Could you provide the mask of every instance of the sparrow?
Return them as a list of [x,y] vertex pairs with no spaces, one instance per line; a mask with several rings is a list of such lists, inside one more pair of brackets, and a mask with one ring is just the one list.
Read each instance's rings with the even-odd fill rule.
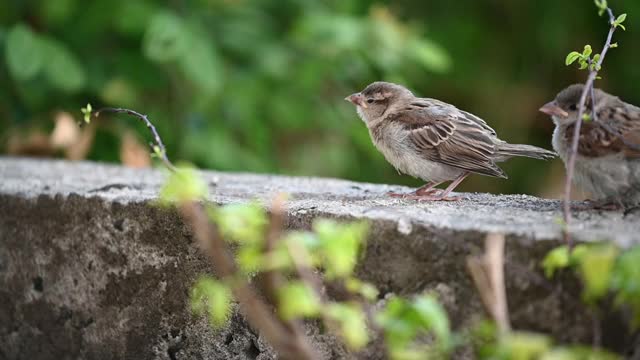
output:
[[[507,178],[505,172],[495,164],[516,156],[523,156],[538,159],[549,159],[555,157],[554,152],[528,145],[516,145],[500,140],[493,129],[483,120],[472,114],[459,109],[454,106],[435,99],[417,97],[409,90],[401,85],[385,82],[374,82],[359,93],[355,93],[344,99],[357,106],[357,112],[367,127],[374,145],[399,172],[424,180],[427,184],[408,194],[389,193],[391,196],[430,201],[454,201],[460,198],[447,196],[471,173],[503,178]],[[435,188],[440,184],[451,181],[450,185],[444,190]]]
[[[585,113],[591,115],[595,106],[596,118],[582,123],[579,136],[579,140],[575,165],[573,184],[594,196],[592,208],[615,209],[633,207],[640,203],[640,108],[624,102],[617,97],[595,88],[594,93],[595,102],[587,98]],[[553,134],[552,145],[567,166],[576,124],[578,120],[578,105],[584,88],[583,84],[574,84],[561,91],[554,100],[541,107],[540,111],[551,116],[556,127]]]

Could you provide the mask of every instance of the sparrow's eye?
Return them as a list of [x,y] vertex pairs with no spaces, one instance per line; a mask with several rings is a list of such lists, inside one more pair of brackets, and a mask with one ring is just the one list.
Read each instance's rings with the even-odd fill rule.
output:
[[576,111],[577,109],[577,105],[575,104],[571,104],[569,108],[571,111]]
[[374,99],[370,98],[368,100],[367,98],[367,103],[371,104],[372,103],[374,102]]

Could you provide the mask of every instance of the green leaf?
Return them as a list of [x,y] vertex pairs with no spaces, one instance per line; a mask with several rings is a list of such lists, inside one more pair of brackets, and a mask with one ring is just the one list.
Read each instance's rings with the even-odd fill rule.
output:
[[376,300],[379,293],[378,289],[374,285],[359,280],[355,278],[350,278],[346,280],[345,285],[348,290],[353,293],[357,293],[364,297],[367,300],[372,301]]
[[587,69],[589,65],[587,61],[582,58],[581,58],[579,62],[580,66],[579,69],[582,70]]
[[41,40],[27,27],[21,24],[17,24],[8,33],[6,39],[6,61],[10,73],[16,80],[23,81],[27,81],[33,79],[40,72],[47,57],[44,56]]
[[618,43],[617,42],[615,43],[610,44],[610,48],[616,48],[618,47]]
[[592,47],[589,45],[585,45],[582,55],[584,58],[588,58],[592,53]]
[[589,122],[592,121],[591,115],[588,113],[584,113],[582,116],[582,120],[585,122]]
[[194,285],[191,290],[190,300],[192,312],[199,314],[208,313],[209,317],[209,321],[212,326],[217,328],[223,326],[227,321],[231,312],[231,306],[232,294],[230,289],[224,284],[210,277],[201,277]]
[[89,103],[88,102],[87,106],[82,108],[81,111],[82,112],[85,123],[90,123],[93,113],[92,105]]
[[569,266],[570,264],[569,250],[567,246],[560,246],[548,252],[542,262],[542,266],[545,272],[545,277],[550,278],[554,276],[555,271],[559,269],[563,269]]
[[414,300],[413,307],[418,315],[422,326],[434,333],[442,347],[448,349],[452,341],[450,326],[448,317],[446,312],[442,306],[433,295],[425,295],[420,296]]
[[620,24],[616,26],[619,27],[624,31],[626,31],[626,27],[624,25]]
[[599,16],[602,16],[605,12],[608,6],[607,1],[608,0],[595,0],[595,3],[599,10],[598,12]]
[[265,269],[266,265],[266,258],[263,252],[263,247],[258,244],[243,244],[237,252],[236,257],[237,262],[239,266],[243,273],[249,274]]
[[308,285],[301,281],[293,281],[281,287],[278,291],[278,312],[283,319],[288,320],[304,317],[314,317],[318,315],[320,311],[320,303],[317,296],[312,288]]
[[538,360],[619,360],[623,359],[619,355],[607,352],[607,351],[584,346],[569,346],[567,347],[563,347],[555,348],[542,355]]
[[253,202],[248,204],[232,204],[213,209],[209,215],[218,225],[221,233],[227,241],[239,243],[243,245],[251,245],[259,246],[263,243],[267,225],[268,225],[268,218],[265,210],[259,203]]
[[369,339],[365,315],[357,303],[330,303],[326,309],[327,316],[333,321],[337,323],[340,331],[340,336],[345,340],[346,344],[350,349],[355,350],[361,349],[363,347],[368,343]]
[[182,72],[201,92],[207,95],[213,95],[219,91],[223,82],[222,76],[224,72],[222,66],[222,62],[218,53],[214,47],[210,39],[202,35],[196,31],[184,29],[184,31],[189,52],[181,53],[178,60],[178,64]]
[[582,260],[585,255],[589,252],[592,245],[588,244],[579,244],[574,247],[572,252],[570,254],[570,262],[572,266],[578,265]]
[[143,40],[143,47],[145,55],[152,60],[161,63],[165,63],[176,60],[189,52],[189,38],[185,30],[185,26],[183,20],[176,15],[170,12],[161,12],[153,17],[148,27]]
[[534,333],[522,332],[512,332],[504,335],[499,341],[499,347],[504,354],[508,354],[506,358],[508,359],[529,360],[536,360],[538,359],[551,348],[552,341],[548,336]]
[[618,259],[614,268],[611,281],[611,289],[616,292],[615,298],[615,302],[617,306],[627,305],[632,310],[633,316],[631,324],[632,328],[636,331],[640,326],[640,245],[635,247],[623,253]]
[[395,358],[400,358],[399,354],[407,354],[407,350],[416,350],[416,341],[418,337],[430,333],[436,336],[436,344],[430,349],[421,349],[422,352],[427,351],[445,354],[452,350],[454,344],[447,315],[443,308],[432,295],[421,295],[412,302],[396,297],[390,298],[384,309],[377,314],[376,321],[384,330],[385,338],[392,354],[396,354]]
[[313,223],[313,230],[317,235],[320,242],[320,247],[327,278],[341,278],[348,277],[352,274],[356,264],[368,230],[368,224],[364,222],[356,222],[348,224],[341,224],[335,221],[322,219]]
[[87,80],[87,76],[83,67],[78,58],[70,52],[64,44],[52,38],[44,38],[41,40],[44,54],[47,60],[43,65],[43,71],[45,76],[53,86],[65,92],[71,93],[80,91],[85,87]]
[[583,55],[578,52],[574,51],[570,53],[569,53],[566,58],[565,63],[568,66],[572,64],[577,60],[582,57],[582,56]]
[[207,197],[208,189],[207,185],[198,174],[196,169],[190,165],[182,164],[175,171],[171,173],[168,179],[160,191],[160,203],[166,205],[176,203],[184,203],[192,201],[197,201]]
[[618,16],[618,17],[614,22],[614,27],[620,27],[624,30],[626,30],[626,29],[622,24],[626,19],[627,15],[626,13]]
[[617,255],[619,254],[619,249],[613,245],[605,244],[601,245],[592,245],[581,257],[579,264],[579,269],[584,285],[583,295],[586,301],[590,301],[598,299],[605,295],[608,291]]

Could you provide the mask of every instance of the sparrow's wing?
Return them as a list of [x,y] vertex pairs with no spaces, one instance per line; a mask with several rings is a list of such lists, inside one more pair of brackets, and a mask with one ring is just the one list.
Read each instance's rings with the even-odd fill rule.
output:
[[433,99],[418,99],[404,108],[387,117],[389,120],[400,123],[409,131],[409,139],[422,155],[429,160],[469,171],[486,175],[506,178],[504,171],[498,167],[492,159],[497,150],[495,142],[495,131],[479,118],[468,113],[461,111],[453,106]]
[[[628,158],[640,158],[640,108],[634,106],[618,100],[612,102],[611,106],[607,106],[597,112],[598,122],[586,122],[582,124],[578,148],[578,153],[583,156],[588,157],[600,157],[614,154],[623,153]],[[566,140],[570,142],[573,140],[574,126],[568,127],[565,133]]]

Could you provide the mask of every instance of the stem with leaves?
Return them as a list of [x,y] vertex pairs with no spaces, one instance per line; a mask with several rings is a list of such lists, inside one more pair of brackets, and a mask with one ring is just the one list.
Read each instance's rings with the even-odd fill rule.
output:
[[625,13],[616,18],[611,10],[607,5],[607,0],[595,0],[596,5],[599,9],[599,15],[607,13],[609,18],[610,29],[604,46],[602,52],[591,57],[591,48],[589,45],[585,46],[583,53],[573,52],[568,55],[565,63],[569,65],[576,61],[579,61],[581,69],[589,69],[589,74],[579,101],[578,108],[578,120],[575,125],[572,143],[567,164],[567,173],[565,185],[563,208],[563,218],[564,222],[563,235],[565,241],[571,249],[573,244],[569,230],[571,219],[571,188],[573,180],[578,149],[580,133],[582,121],[587,119],[597,121],[595,107],[593,104],[591,117],[585,112],[587,97],[591,96],[591,102],[595,105],[594,90],[594,83],[602,66],[605,57],[609,49],[617,47],[617,44],[612,43],[613,35],[617,28],[619,27],[625,30],[623,23],[627,17]]
[[129,109],[119,108],[103,108],[96,111],[93,111],[91,104],[87,104],[86,108],[82,108],[82,112],[84,115],[84,119],[85,123],[89,123],[94,118],[98,118],[103,113],[123,113],[137,118],[143,122],[153,135],[154,141],[150,145],[153,155],[159,158],[170,171],[174,171],[177,169],[168,158],[165,147],[160,136],[155,127],[151,122],[146,115],[137,112]]
[[[230,279],[229,283],[233,284],[232,290],[250,324],[259,331],[276,350],[283,359],[294,359],[311,360],[319,358],[318,354],[311,348],[300,324],[295,321],[284,320],[276,316],[271,309],[278,304],[266,304],[255,290],[238,272],[238,268],[232,255],[217,228],[208,218],[203,207],[194,201],[182,204],[179,208],[182,215],[193,230],[195,236],[201,247],[207,254],[215,265],[218,276],[223,279]],[[281,222],[276,219],[282,219],[282,204],[276,199],[271,221],[275,220],[272,236],[281,230]],[[277,289],[272,288],[279,282],[279,274],[272,273],[275,279],[269,281],[261,287],[268,289],[270,301],[275,301],[274,295]]]

